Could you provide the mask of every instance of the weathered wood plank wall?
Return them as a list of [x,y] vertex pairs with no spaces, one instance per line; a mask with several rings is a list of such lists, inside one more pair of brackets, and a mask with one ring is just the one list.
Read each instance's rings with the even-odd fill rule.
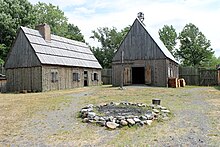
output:
[[116,53],[113,59],[113,62],[122,60],[121,59],[121,52],[123,49],[124,53],[124,61],[143,60],[161,59],[165,59],[166,58],[162,51],[152,39],[150,35],[146,31],[138,22],[139,21],[135,21],[131,29],[127,35],[125,39],[122,43],[119,49]]
[[[145,84],[156,86],[167,86],[167,83],[168,77],[174,77],[178,78],[178,64],[174,61],[171,60],[167,57],[166,57],[164,53],[150,35],[146,29],[142,26],[138,20],[136,20],[133,24],[130,31],[128,33],[115,55],[112,62],[112,67],[113,73],[112,78],[113,78],[112,82],[113,86],[119,86],[121,81],[121,77],[120,74],[122,69],[121,64],[121,62],[122,58],[123,58],[124,66],[125,69],[132,69],[132,67],[144,67],[145,71]],[[133,84],[128,82],[132,78],[126,77],[130,74],[126,71],[124,74],[124,84],[126,85]],[[168,71],[169,68],[169,73]]]
[[[88,73],[88,86],[96,86],[101,84],[101,69],[80,68],[69,67],[55,66],[44,65],[42,68],[42,87],[43,91],[56,90],[65,89],[69,89],[79,87],[83,87],[84,85],[84,71],[87,71]],[[73,73],[79,73],[80,79],[79,81],[73,81]],[[53,82],[52,81],[52,72],[57,72],[57,80],[59,81]],[[94,73],[97,73],[98,75],[98,80],[93,80]]]
[[0,92],[6,92],[6,86],[5,88],[7,80],[5,79],[0,79]]
[[9,68],[29,67],[31,67],[41,66],[41,65],[39,61],[34,52],[34,51],[31,46],[23,32],[24,31],[20,31],[18,35],[18,37],[15,42],[12,50],[10,50],[10,55],[6,62],[5,67],[6,69]]
[[218,83],[218,71],[214,69],[194,68],[196,67],[180,67],[179,70],[179,77],[185,79],[187,85],[199,85],[206,86],[217,85]]
[[[173,77],[178,77],[178,67],[176,64],[172,64],[173,62],[169,63],[171,62],[168,60],[145,60],[138,60],[134,61],[132,62],[134,63],[127,64],[129,63],[123,65],[125,70],[127,68],[133,69],[131,68],[134,67],[144,67],[146,72],[146,70],[150,65],[151,73],[151,83],[149,83],[149,85],[158,86],[167,86],[167,79],[168,75],[167,66],[172,66],[173,73]],[[115,63],[113,67],[112,68],[113,72],[112,73],[112,82],[113,86],[119,86],[121,81],[121,73],[122,67],[120,63],[116,64]],[[145,75],[145,83],[148,82],[146,76],[146,74]],[[124,80],[124,84],[127,85],[129,85],[125,82]],[[130,78],[131,79],[131,83],[130,84],[132,84],[132,79]],[[169,65],[170,64],[172,65]]]
[[112,69],[102,69],[101,73],[101,77],[102,79],[103,85],[107,85],[112,84]]
[[17,91],[26,90],[33,91],[42,91],[41,80],[41,67],[29,67],[27,68],[21,68],[7,69],[6,72],[7,81],[6,88],[8,92]]
[[179,70],[179,76],[180,78],[184,78],[186,82],[187,85],[199,85],[199,73],[198,68],[190,67],[180,67]]

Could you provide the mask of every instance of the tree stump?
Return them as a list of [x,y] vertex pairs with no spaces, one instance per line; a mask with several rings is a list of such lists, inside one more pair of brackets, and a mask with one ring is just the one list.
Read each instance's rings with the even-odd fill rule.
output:
[[159,99],[152,99],[152,104],[156,105],[160,105],[161,100]]

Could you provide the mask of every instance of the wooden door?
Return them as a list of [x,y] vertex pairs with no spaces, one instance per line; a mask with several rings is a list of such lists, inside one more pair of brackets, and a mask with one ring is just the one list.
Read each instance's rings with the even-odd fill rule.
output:
[[145,69],[145,84],[146,84],[150,85],[151,83],[151,69],[150,65],[147,65]]
[[[89,86],[88,83],[88,71],[84,71],[84,86]],[[93,77],[94,76],[91,76],[91,81]]]
[[124,70],[124,85],[130,85],[131,83],[131,68],[129,67],[125,67]]

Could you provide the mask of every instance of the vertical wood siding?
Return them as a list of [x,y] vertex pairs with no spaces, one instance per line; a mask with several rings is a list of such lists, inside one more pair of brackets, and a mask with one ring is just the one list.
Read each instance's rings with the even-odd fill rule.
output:
[[12,47],[12,48],[9,53],[8,59],[6,60],[5,67],[6,69],[9,68],[29,67],[36,66],[34,67],[39,66],[41,65],[35,53],[27,39],[24,34],[23,31],[20,31],[17,36],[17,38]]
[[[133,63],[127,64],[125,62],[124,66],[124,70],[129,69],[131,69],[131,73],[132,71],[132,67],[143,67],[145,68],[145,72],[147,71],[147,68],[150,68],[151,73],[151,84],[148,85],[159,86],[167,86],[167,71],[166,60],[138,60],[136,61],[131,62]],[[113,74],[112,77],[113,86],[119,86],[121,81],[121,71],[122,67],[120,63],[116,64],[113,64],[112,69],[113,70],[112,73]],[[132,85],[132,78],[132,74],[128,74],[128,75],[124,75],[124,78],[126,77],[126,81],[125,78],[124,81],[124,85],[129,85],[129,83],[127,81],[127,79],[131,79],[130,85],[131,83]],[[146,74],[146,72],[145,75],[145,83],[148,82],[149,79],[147,79]],[[130,75],[131,77],[127,77],[126,76]],[[125,70],[124,73],[127,73]]]
[[7,79],[6,88],[8,92],[19,91],[23,90],[36,91],[42,91],[41,80],[41,67],[30,67],[26,68],[21,68],[7,69],[6,71],[6,75]]
[[[121,64],[122,52],[123,50],[124,54],[124,69],[122,70],[131,69],[132,71],[132,67],[144,67],[145,69],[145,84],[149,85],[158,86],[167,86],[167,80],[169,75],[168,74],[172,73],[172,77],[173,76],[178,78],[178,64],[167,57],[165,55],[163,52],[147,31],[140,23],[137,19],[136,19],[127,35],[124,39],[114,57],[112,63],[112,82],[113,86],[119,86],[121,81],[121,76],[120,76],[122,68]],[[124,75],[124,84],[129,85],[128,79],[132,80],[132,74],[128,74],[125,70]],[[127,77],[127,76],[131,76],[131,77]],[[168,71],[169,68],[169,73]]]
[[133,60],[145,60],[160,59],[164,59],[166,58],[162,51],[161,50],[157,45],[156,43],[145,29],[144,27],[140,25],[138,21],[135,21],[131,29],[128,33],[126,37],[123,41],[121,45],[115,55],[113,59],[113,62],[122,60],[121,59],[121,52],[123,49],[124,53],[124,60],[132,61]]

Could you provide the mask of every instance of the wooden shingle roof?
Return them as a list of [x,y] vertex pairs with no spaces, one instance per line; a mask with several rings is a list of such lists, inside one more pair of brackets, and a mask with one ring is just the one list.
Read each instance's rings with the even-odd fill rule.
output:
[[95,68],[99,69],[103,68],[101,66],[88,46],[84,43],[77,41],[72,40],[62,37],[55,35],[51,35],[51,41],[45,41],[43,37],[41,35],[38,30],[34,30],[29,28],[23,27],[20,28],[22,29],[24,33],[31,45],[42,65],[43,64],[57,65],[68,66],[80,67]]

